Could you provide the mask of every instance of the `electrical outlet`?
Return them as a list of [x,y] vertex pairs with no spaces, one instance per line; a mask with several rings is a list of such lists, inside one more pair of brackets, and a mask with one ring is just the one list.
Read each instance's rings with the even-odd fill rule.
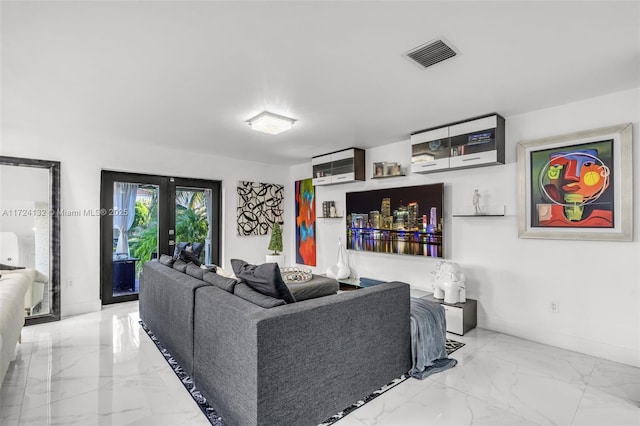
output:
[[73,287],[73,280],[69,279],[67,281],[67,286],[68,288]]
[[551,301],[549,306],[551,313],[559,313],[559,301]]

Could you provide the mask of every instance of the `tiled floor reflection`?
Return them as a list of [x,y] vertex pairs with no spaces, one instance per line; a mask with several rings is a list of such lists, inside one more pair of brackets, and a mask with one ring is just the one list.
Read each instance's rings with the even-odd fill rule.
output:
[[[335,426],[488,425],[575,425],[640,426],[640,369],[476,328],[463,337],[449,336],[467,344],[451,356],[460,361],[455,368],[421,381],[409,379],[338,422]],[[77,316],[54,323],[26,327],[23,332],[23,340],[0,391],[0,426],[89,425],[109,426],[132,425],[208,425],[207,421],[151,341],[138,325],[137,301],[105,307],[101,312]]]

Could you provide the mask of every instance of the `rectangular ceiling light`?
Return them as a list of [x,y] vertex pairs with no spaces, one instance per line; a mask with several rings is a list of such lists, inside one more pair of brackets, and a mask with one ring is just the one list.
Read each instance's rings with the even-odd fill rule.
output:
[[252,118],[246,121],[250,126],[254,130],[270,134],[278,134],[291,128],[296,120],[291,118],[271,113],[267,111],[263,111],[263,112]]

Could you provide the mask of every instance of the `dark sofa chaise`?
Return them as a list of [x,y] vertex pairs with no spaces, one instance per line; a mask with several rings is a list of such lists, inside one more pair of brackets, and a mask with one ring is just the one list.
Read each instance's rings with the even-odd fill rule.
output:
[[148,262],[144,267],[140,287],[140,315],[142,320],[193,378],[196,386],[223,418],[227,426],[278,425],[316,425],[411,369],[409,284],[396,282],[386,283],[374,287],[266,308],[239,296],[249,287],[213,273],[201,280],[156,262]]

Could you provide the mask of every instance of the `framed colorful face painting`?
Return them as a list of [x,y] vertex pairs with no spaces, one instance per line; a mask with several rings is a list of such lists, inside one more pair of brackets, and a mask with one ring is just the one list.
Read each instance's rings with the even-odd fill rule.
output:
[[518,143],[517,154],[518,162],[519,238],[528,238],[628,241],[632,240],[632,124],[620,125]]

